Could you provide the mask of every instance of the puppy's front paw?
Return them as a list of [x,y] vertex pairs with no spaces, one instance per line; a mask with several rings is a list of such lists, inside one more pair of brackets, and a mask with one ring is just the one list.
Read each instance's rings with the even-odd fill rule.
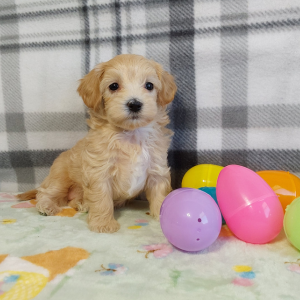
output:
[[91,220],[89,222],[89,226],[90,230],[99,233],[112,233],[116,232],[120,229],[120,225],[117,221],[113,219],[109,223],[103,224],[105,223],[101,223]]
[[150,216],[152,216],[155,220],[159,221],[160,219],[160,214],[159,213],[150,211]]
[[160,207],[162,206],[156,205],[150,205],[150,216],[152,216],[155,220],[159,221],[160,219]]
[[44,200],[44,199],[37,202],[36,207],[38,211],[41,215],[53,216],[59,213],[62,209],[56,205],[53,201],[49,200]]

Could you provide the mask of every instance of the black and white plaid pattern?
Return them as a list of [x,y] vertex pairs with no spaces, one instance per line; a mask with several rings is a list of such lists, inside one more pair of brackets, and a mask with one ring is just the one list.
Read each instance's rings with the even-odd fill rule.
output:
[[85,123],[86,109],[76,92],[78,80],[98,63],[107,60],[120,53],[137,53],[156,60],[175,76],[179,91],[170,109],[171,126],[175,133],[169,153],[169,161],[172,168],[173,187],[179,187],[185,171],[198,163],[209,163],[222,165],[241,164],[254,170],[279,169],[300,173],[300,4],[298,0],[281,1],[233,0],[192,0],[179,1],[139,0],[134,1],[74,0],[0,0],[0,191],[23,191],[37,186],[46,176],[53,161],[60,152],[73,146],[88,130]]

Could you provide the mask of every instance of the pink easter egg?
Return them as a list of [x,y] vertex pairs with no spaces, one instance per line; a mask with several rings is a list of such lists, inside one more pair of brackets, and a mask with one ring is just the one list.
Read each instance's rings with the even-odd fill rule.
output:
[[278,235],[282,228],[284,215],[282,207],[276,194],[264,180],[257,174],[251,170],[241,166],[235,165],[229,165],[220,172],[217,183],[217,197],[220,209],[225,220],[228,226],[235,236],[244,241],[255,244],[263,244],[272,240]]

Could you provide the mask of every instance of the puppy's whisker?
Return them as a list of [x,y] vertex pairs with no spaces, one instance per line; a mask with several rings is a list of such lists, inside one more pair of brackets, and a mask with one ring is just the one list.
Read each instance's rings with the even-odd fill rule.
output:
[[130,114],[127,118],[127,119],[132,120],[138,120],[140,117],[140,115],[136,114]]

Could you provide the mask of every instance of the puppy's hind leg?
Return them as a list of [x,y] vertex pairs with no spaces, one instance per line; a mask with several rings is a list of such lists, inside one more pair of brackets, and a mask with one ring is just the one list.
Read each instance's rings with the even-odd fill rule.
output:
[[74,185],[75,186],[70,187],[68,194],[68,206],[69,206],[80,212],[87,212],[88,210],[88,205],[83,200],[83,191],[82,187]]
[[37,197],[38,201],[36,205],[36,207],[39,213],[43,215],[49,216],[53,216],[57,214],[61,211],[61,208],[53,201],[52,200],[51,196],[46,194],[45,192],[38,192]]
[[51,216],[55,215],[61,211],[61,206],[66,206],[68,202],[68,192],[70,187],[72,183],[68,175],[68,156],[67,152],[63,152],[54,162],[50,170],[48,177],[46,178],[38,189],[38,192],[36,197],[37,201],[36,209],[42,214]]

